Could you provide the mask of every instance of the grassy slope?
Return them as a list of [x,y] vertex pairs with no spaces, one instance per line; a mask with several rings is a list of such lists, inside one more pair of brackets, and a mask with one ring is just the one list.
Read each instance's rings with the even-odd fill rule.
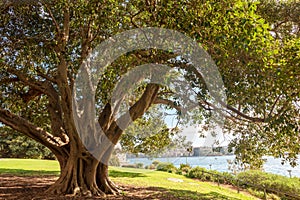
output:
[[[215,184],[210,183],[206,182],[202,182],[195,180],[187,178],[181,175],[172,174],[165,172],[154,171],[142,169],[138,169],[122,168],[110,167],[110,177],[114,182],[129,185],[139,186],[144,187],[156,187],[161,189],[162,191],[167,190],[172,193],[176,196],[186,199],[256,199],[256,198],[242,194],[238,194],[236,190],[226,189],[228,188],[219,187]],[[167,179],[172,178],[183,180],[183,182],[174,182]]]
[[[171,193],[175,196],[179,197],[182,199],[244,199],[246,200],[255,198],[241,194],[237,194],[236,191],[225,188],[219,187],[214,184],[193,180],[180,175],[173,174],[162,172],[140,169],[119,168],[115,167],[110,167],[110,176],[113,181],[117,183],[121,183],[127,185],[132,185],[140,187],[154,187],[162,191]],[[44,175],[46,174],[59,175],[59,167],[57,161],[56,161],[25,159],[0,159],[0,174],[29,175]],[[174,182],[167,179],[169,178],[174,178],[183,180],[183,182]]]

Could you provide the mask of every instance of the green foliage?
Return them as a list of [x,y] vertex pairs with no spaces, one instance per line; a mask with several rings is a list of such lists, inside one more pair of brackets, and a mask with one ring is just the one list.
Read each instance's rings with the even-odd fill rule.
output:
[[[292,195],[296,195],[300,196],[300,179],[296,177],[290,178],[283,176],[264,172],[256,170],[248,170],[244,172],[240,172],[239,174],[235,176],[230,173],[226,172],[220,172],[212,170],[208,170],[204,168],[198,166],[193,168],[185,175],[190,178],[195,178],[204,181],[209,181],[218,182],[222,184],[228,184],[233,185],[239,187],[247,188],[252,194],[260,198],[264,198],[264,188],[267,193],[268,199],[279,199],[279,197],[284,199],[287,197],[284,193]],[[288,197],[291,198],[293,199],[293,197]]]
[[189,164],[185,164],[181,163],[179,169],[181,169],[181,170],[185,168],[191,169],[192,168]]
[[54,155],[53,154],[49,149],[37,142],[7,127],[0,127],[0,157],[5,158],[23,158],[44,159],[55,159]]
[[172,173],[177,171],[177,168],[171,163],[165,162],[161,162],[157,165],[156,170],[159,171],[163,171],[167,172]]
[[156,167],[160,162],[160,161],[155,160],[151,163]]
[[178,169],[175,173],[179,175],[183,175],[182,171]]
[[234,175],[231,173],[227,172],[223,172],[221,175],[221,179],[223,179],[225,184],[229,184],[236,185],[236,182],[235,175]]
[[[183,1],[153,1],[152,4],[137,0],[123,2],[110,0],[104,2],[96,1],[75,1],[56,0],[37,4],[33,1],[28,5],[15,3],[7,7],[1,3],[0,26],[1,48],[0,69],[0,108],[20,116],[31,123],[55,136],[61,131],[65,133],[69,129],[60,124],[53,124],[62,116],[67,116],[68,110],[55,115],[48,110],[54,105],[49,99],[53,91],[57,94],[57,104],[60,109],[62,102],[58,99],[71,99],[71,97],[61,97],[64,93],[58,83],[58,67],[62,63],[66,63],[68,77],[65,81],[71,89],[78,69],[86,57],[87,52],[112,35],[138,27],[160,27],[179,31],[194,39],[198,44],[204,47],[214,60],[219,68],[225,88],[227,100],[224,112],[230,120],[226,121],[224,130],[233,134],[236,139],[231,142],[238,160],[249,165],[253,168],[259,169],[263,163],[261,159],[263,155],[273,155],[295,165],[297,156],[300,150],[299,135],[299,118],[300,108],[296,105],[299,101],[300,87],[299,76],[300,72],[299,1],[283,1],[269,0],[253,1],[235,0],[223,1],[213,0],[201,1],[197,0]],[[99,82],[96,98],[97,115],[110,99],[117,83],[123,75],[136,66],[147,63],[167,64],[172,67],[183,70],[186,78],[191,84],[202,107],[196,111],[197,115],[181,121],[202,124],[209,118],[212,106],[205,110],[211,99],[208,89],[202,79],[189,71],[189,61],[170,62],[176,55],[154,49],[148,50],[133,51],[122,56],[105,71]],[[178,144],[174,140],[174,132],[170,131],[159,115],[146,114],[127,129],[121,140],[122,147],[132,153],[140,152],[154,155]],[[22,148],[37,147],[29,142],[14,142],[16,147],[8,147],[14,151],[22,153]],[[134,103],[144,90],[144,83],[134,91],[134,98],[125,100],[121,103]],[[171,92],[162,87],[159,94],[170,101],[175,99]],[[41,157],[32,151],[22,156]],[[9,154],[7,145],[0,149],[5,155]],[[71,16],[68,21],[63,21],[68,12]],[[42,93],[31,96],[36,91]],[[47,86],[53,89],[50,93]],[[55,112],[61,110],[54,108]],[[15,138],[19,141],[24,139]],[[9,140],[9,136],[4,136]]]
[[136,154],[139,153],[143,153],[150,156],[156,156],[164,152],[168,149],[172,148],[176,148],[179,146],[184,144],[184,140],[179,137],[174,137],[177,133],[175,129],[171,129],[167,127],[166,123],[164,120],[164,116],[159,112],[159,107],[153,106],[149,111],[144,114],[144,116],[138,119],[131,125],[127,128],[121,138],[120,144],[122,145],[124,151]]
[[191,169],[187,175],[187,177],[201,179],[199,180],[206,181],[210,181],[212,180],[212,176],[209,174],[205,172],[208,172],[207,169],[197,166],[197,167]]
[[140,169],[144,167],[144,164],[142,163],[138,163],[136,164],[137,168],[141,168]]
[[145,166],[145,169],[149,169],[152,170],[156,169],[156,166],[152,164]]
[[[290,178],[279,175],[264,172],[260,171],[250,170],[248,171],[242,172],[237,175],[237,178],[242,181],[241,182],[249,184],[251,188],[251,184],[252,186],[253,184],[254,188],[261,188],[259,189],[265,188],[268,192],[268,188],[271,192],[272,190],[290,194],[300,196],[300,179],[296,177],[292,178]],[[279,193],[278,195],[284,197],[284,195]]]
[[189,164],[180,164],[179,170],[181,171],[181,174],[188,174],[189,172],[192,168]]
[[213,170],[209,170],[198,166],[193,168],[185,175],[190,178],[194,178],[199,179],[203,181],[209,181],[218,182],[222,184],[234,184],[235,182],[235,176],[227,172],[220,172]]
[[[235,133],[236,139],[232,141],[231,145],[235,147],[235,152],[237,159],[244,163],[249,164],[251,168],[258,169],[263,165],[262,155],[272,155],[279,158],[282,158],[282,162],[288,162],[292,165],[296,165],[297,155],[300,149],[300,143],[292,141],[299,141],[299,127],[298,123],[299,119],[299,106],[296,105],[299,100],[299,76],[300,46],[299,40],[300,36],[299,11],[299,1],[288,1],[262,0],[257,4],[256,12],[265,22],[263,23],[269,26],[267,31],[272,33],[272,38],[268,38],[269,42],[262,46],[268,51],[257,54],[257,63],[263,63],[257,65],[251,62],[247,62],[247,67],[242,67],[248,75],[245,82],[237,79],[237,84],[233,86],[243,94],[237,99],[231,99],[231,92],[227,96],[233,104],[239,104],[239,101],[248,101],[247,106],[242,106],[240,109],[245,113],[257,113],[256,116],[261,116],[266,119],[264,123],[253,123],[249,122],[237,125],[233,122],[230,129]],[[247,98],[251,92],[256,99]]]
[[198,166],[190,170],[188,175],[187,176],[187,177],[194,178],[198,178],[202,176],[202,172],[207,169],[200,167]]

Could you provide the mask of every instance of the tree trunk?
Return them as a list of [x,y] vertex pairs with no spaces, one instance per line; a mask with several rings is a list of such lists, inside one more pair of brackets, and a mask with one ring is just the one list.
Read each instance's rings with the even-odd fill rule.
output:
[[[86,112],[87,116],[78,117],[77,122],[83,119],[85,119],[84,123],[80,123],[79,130],[77,130],[75,124],[68,123],[73,120],[72,116],[67,108],[65,112],[68,117],[64,125],[68,125],[65,129],[70,137],[68,149],[64,149],[70,154],[56,155],[61,167],[61,174],[59,178],[48,190],[48,192],[59,194],[66,194],[80,196],[88,196],[99,195],[103,196],[106,194],[119,194],[118,187],[109,180],[108,173],[108,168],[107,164],[114,146],[118,141],[125,128],[129,125],[131,120],[134,120],[143,115],[151,105],[156,97],[159,90],[159,85],[155,84],[148,84],[142,96],[129,110],[130,118],[125,114],[115,120],[111,113],[111,105],[107,104],[99,118],[101,128],[105,134],[99,133],[96,130],[93,119],[87,120],[92,112],[88,107]],[[77,134],[78,131],[85,134]],[[123,129],[118,126],[121,124]],[[94,126],[94,129],[89,128]]]
[[46,191],[55,194],[61,194],[73,196],[84,196],[88,197],[95,196],[104,196],[107,194],[113,194],[115,195],[119,193],[117,186],[110,181],[108,175],[108,166],[100,162],[89,153],[83,148],[78,149],[71,151],[69,156],[64,158],[60,157],[59,162],[61,169],[61,173],[59,179]]

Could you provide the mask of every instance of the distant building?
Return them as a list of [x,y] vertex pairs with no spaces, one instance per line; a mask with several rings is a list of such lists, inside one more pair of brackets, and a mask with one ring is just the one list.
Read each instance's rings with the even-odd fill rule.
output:
[[216,155],[215,156],[227,155],[231,154],[228,151],[228,147],[226,146],[224,147],[195,147],[193,148],[193,152],[192,156],[196,156],[194,157],[201,156],[211,156],[212,154],[212,156]]
[[200,156],[200,147],[197,147],[193,148],[193,156],[195,157]]

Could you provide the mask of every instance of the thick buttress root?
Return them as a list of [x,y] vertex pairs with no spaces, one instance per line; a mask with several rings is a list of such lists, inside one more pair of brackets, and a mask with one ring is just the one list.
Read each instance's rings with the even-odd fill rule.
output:
[[88,161],[79,159],[73,161],[68,160],[66,167],[62,170],[59,179],[46,191],[49,193],[58,195],[79,196],[84,196],[88,197],[95,196],[104,196],[108,194],[118,195],[120,192],[117,186],[109,179],[108,174],[108,166],[99,162],[92,158]]
[[109,179],[108,172],[108,166],[104,164],[100,163],[99,164],[97,168],[97,173],[96,180],[99,187],[105,194],[111,194],[115,195],[120,194],[120,191],[118,187]]

